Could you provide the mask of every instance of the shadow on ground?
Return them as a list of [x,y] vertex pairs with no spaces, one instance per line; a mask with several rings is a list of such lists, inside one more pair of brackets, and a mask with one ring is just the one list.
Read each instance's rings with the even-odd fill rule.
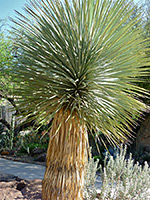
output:
[[10,174],[12,174],[19,177],[23,179],[29,180],[38,179],[43,179],[44,174],[45,170],[45,166],[32,164],[28,163],[17,162],[0,158],[0,172]]

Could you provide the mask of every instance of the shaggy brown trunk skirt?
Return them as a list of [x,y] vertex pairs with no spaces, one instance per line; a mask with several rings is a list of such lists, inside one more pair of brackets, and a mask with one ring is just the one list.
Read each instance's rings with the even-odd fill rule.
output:
[[80,125],[78,116],[72,117],[69,121],[67,120],[71,112],[69,112],[63,117],[63,110],[62,110],[55,114],[54,120],[52,128],[50,132],[50,139],[48,148],[47,153],[47,164],[45,173],[42,185],[42,200],[82,200],[83,198],[84,175],[85,165],[87,161],[87,133],[84,125]]

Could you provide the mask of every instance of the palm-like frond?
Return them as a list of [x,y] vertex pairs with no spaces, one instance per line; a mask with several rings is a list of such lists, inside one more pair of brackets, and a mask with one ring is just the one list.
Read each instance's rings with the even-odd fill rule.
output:
[[149,60],[145,55],[145,43],[141,36],[140,24],[137,29],[136,24],[140,22],[140,16],[132,17],[135,8],[131,2],[126,4],[126,0],[77,0],[63,0],[65,2],[49,0],[32,0],[29,5],[24,8],[31,18],[28,18],[18,12],[18,20],[14,21],[24,30],[18,33],[22,39],[17,42],[20,52],[18,56],[18,67],[13,68],[13,75],[21,86],[15,93],[18,98],[18,105],[24,112],[24,116],[34,115],[38,122],[46,123],[52,117],[62,108],[66,111],[70,109],[70,117],[77,112],[79,119],[83,122],[91,129],[95,130],[99,129],[103,132],[110,142],[115,143],[119,140],[123,141],[129,133],[128,128],[133,122],[132,116],[141,113],[146,106],[138,99],[147,94],[145,90],[139,87],[134,84],[142,79],[139,78],[146,75],[146,69],[144,66],[149,66]]

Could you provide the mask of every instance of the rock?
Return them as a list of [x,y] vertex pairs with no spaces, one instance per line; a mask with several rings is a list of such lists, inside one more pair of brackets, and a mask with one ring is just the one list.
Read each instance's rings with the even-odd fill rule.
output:
[[2,150],[0,154],[3,155],[14,155],[14,150]]
[[3,151],[2,150],[1,155],[9,155],[9,152],[7,151]]
[[16,190],[16,182],[0,182],[0,200],[13,200],[17,199],[18,200],[22,200],[24,199],[22,194],[21,191]]
[[4,181],[3,182],[17,181],[21,181],[22,179],[16,176],[9,174],[5,174],[0,172],[0,182]]
[[31,156],[35,156],[43,153],[46,151],[44,148],[36,148],[32,150],[31,155]]
[[42,180],[38,179],[37,179],[30,181],[30,184],[29,184],[21,191],[24,197],[24,198],[32,200],[32,199],[41,200],[42,198],[41,192],[42,190]]
[[45,162],[46,160],[46,153],[42,153],[44,154],[40,154],[36,159],[35,157],[34,161]]
[[8,187],[11,188],[16,188],[16,185],[17,181],[3,182],[4,181],[0,182],[0,189]]
[[26,182],[23,180],[19,182],[18,181],[16,189],[20,191],[24,188],[25,188],[25,187],[27,184],[27,182]]
[[[24,181],[26,180],[19,181],[21,182],[15,181],[5,182],[1,181],[3,182],[0,181],[0,200],[41,200],[42,198],[41,192],[42,190],[42,180],[38,179],[36,179],[29,182]],[[7,173],[6,175],[3,174],[4,175],[2,176],[7,177]],[[0,176],[1,177],[2,174],[1,173]]]
[[148,152],[150,152],[150,114],[148,114],[148,115],[142,123],[139,130],[137,134],[136,143],[136,150],[138,151],[140,149],[144,150]]

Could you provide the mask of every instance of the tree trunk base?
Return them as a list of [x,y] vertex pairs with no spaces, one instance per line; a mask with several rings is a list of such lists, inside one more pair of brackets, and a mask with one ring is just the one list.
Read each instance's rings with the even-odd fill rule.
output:
[[[63,112],[62,110],[55,114],[53,125],[50,134],[50,138],[49,145],[47,153],[47,166],[42,185],[42,199],[45,200],[83,200],[84,173],[85,169],[85,165],[87,162],[87,133],[84,125],[80,125],[78,116],[72,116],[70,120],[67,120],[70,114],[68,110],[67,115],[63,116]],[[59,126],[59,131],[58,129]]]

